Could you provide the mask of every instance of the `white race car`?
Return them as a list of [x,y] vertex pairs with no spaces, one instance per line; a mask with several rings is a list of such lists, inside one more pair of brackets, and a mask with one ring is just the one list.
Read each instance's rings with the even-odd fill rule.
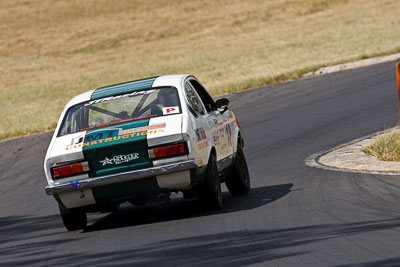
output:
[[228,109],[228,99],[222,98],[215,102],[196,78],[191,75],[166,75],[103,87],[83,93],[70,100],[63,110],[45,157],[44,170],[48,184],[45,189],[48,195],[53,195],[57,201],[64,225],[69,230],[83,229],[87,223],[87,213],[117,210],[120,203],[128,201],[136,205],[154,202],[167,203],[172,192],[182,191],[185,197],[197,197],[209,208],[215,210],[221,209],[222,205],[221,182],[225,182],[232,196],[247,193],[251,186],[246,162],[243,152],[243,142],[238,121],[232,111]]

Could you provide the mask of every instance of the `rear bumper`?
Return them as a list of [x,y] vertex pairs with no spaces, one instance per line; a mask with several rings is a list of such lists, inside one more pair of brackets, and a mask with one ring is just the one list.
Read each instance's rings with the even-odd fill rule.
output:
[[149,168],[131,171],[120,173],[97,177],[88,178],[83,180],[77,181],[73,183],[67,183],[54,185],[50,185],[46,186],[45,190],[48,195],[56,195],[69,192],[97,187],[111,184],[118,183],[135,180],[147,177],[163,175],[186,170],[189,170],[197,167],[203,165],[203,161],[199,159],[190,159],[190,160],[175,162]]

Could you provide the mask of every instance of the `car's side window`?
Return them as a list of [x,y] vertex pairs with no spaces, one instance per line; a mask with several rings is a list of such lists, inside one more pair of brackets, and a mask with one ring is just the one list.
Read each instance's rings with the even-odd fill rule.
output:
[[200,83],[195,80],[190,80],[189,82],[196,91],[197,93],[200,97],[208,113],[209,113],[216,110],[217,108],[215,103],[213,99],[208,93],[205,89]]
[[185,86],[185,91],[187,100],[190,107],[196,114],[197,115],[204,115],[205,113],[204,107],[203,106],[199,97],[192,86],[188,83],[186,83]]

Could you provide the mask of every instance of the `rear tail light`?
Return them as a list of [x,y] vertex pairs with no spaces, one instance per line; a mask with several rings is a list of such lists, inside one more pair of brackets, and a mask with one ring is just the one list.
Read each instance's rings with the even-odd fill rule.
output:
[[240,128],[240,124],[237,118],[236,120],[238,128]]
[[153,148],[148,150],[148,154],[150,159],[156,159],[169,157],[188,154],[188,151],[185,143],[180,143],[178,144],[170,145]]
[[87,161],[85,162],[77,163],[63,166],[57,167],[52,168],[53,176],[54,179],[57,179],[82,173],[90,171],[88,162]]

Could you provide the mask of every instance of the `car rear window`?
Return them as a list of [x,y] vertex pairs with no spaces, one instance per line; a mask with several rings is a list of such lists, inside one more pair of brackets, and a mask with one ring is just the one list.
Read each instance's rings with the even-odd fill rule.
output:
[[164,88],[155,88],[144,90],[137,90],[119,95],[111,96],[93,100],[73,106],[67,112],[63,120],[58,136],[60,136],[90,129],[104,127],[129,121],[181,113],[177,89],[173,87],[168,87]]

